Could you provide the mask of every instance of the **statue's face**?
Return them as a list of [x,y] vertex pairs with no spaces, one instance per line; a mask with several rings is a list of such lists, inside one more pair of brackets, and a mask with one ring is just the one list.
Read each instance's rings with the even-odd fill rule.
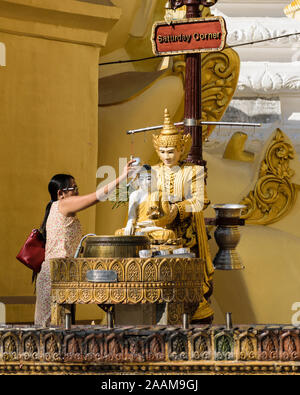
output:
[[139,176],[139,185],[141,189],[145,190],[149,190],[151,188],[152,184],[153,181],[150,173],[144,173],[142,172]]
[[170,167],[177,165],[179,161],[182,154],[182,151],[179,150],[175,147],[159,147],[158,154],[161,160],[164,164],[165,166]]

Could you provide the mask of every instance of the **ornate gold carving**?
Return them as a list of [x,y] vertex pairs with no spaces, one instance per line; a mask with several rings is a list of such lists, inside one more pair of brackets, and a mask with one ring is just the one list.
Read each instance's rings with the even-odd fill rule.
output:
[[169,264],[167,259],[161,259],[161,263],[159,266],[159,280],[164,281],[171,281],[172,276],[171,269],[170,265]]
[[144,277],[146,281],[155,281],[157,278],[157,269],[156,265],[152,262],[152,259],[149,259],[146,263],[144,267],[143,277]]
[[70,262],[69,269],[68,268],[69,274],[69,281],[73,281],[78,278],[78,269],[77,265],[73,262]]
[[[2,325],[0,333],[0,375],[49,374],[53,375],[62,374],[147,374],[152,375],[159,371],[165,374],[273,374],[300,374],[300,330],[295,327],[272,326],[268,327],[256,326],[236,326],[231,330],[223,330],[219,326],[182,328],[178,327],[147,327],[137,328],[120,327],[109,330],[105,327],[78,327],[67,330],[60,328],[26,328],[9,325]],[[182,315],[182,305],[169,304],[169,312],[176,324],[176,317]]]
[[[81,258],[77,259],[59,258],[51,260],[52,292],[52,317],[51,321],[53,325],[61,325],[64,306],[77,303],[82,304],[90,303],[99,304],[126,304],[149,303],[168,303],[173,312],[174,317],[181,318],[175,311],[183,311],[184,306],[188,306],[189,312],[200,303],[203,293],[202,287],[204,262],[198,258],[173,258],[169,259],[157,258]],[[87,270],[95,270],[100,267],[104,270],[117,270],[119,280],[115,283],[95,283],[87,282],[85,277]],[[66,271],[66,267],[72,272],[72,276]]]
[[19,345],[18,338],[13,334],[7,333],[7,334],[3,336],[1,343],[2,343],[2,357],[3,361],[12,361],[16,360],[19,352]]
[[[202,120],[207,121],[220,121],[228,106],[233,96],[237,86],[240,68],[240,62],[239,55],[232,49],[226,47],[223,51],[202,55]],[[212,132],[215,126],[203,126],[203,138],[207,138]]]
[[[99,270],[99,264],[102,270],[118,270],[121,278],[117,278],[120,285],[123,281],[128,282],[135,281],[133,282],[172,281],[199,281],[202,275],[203,269],[203,260],[196,258],[192,259],[188,258],[170,258],[166,259],[162,258],[108,258],[81,258],[77,259],[69,258],[56,258],[51,260],[51,269],[55,268],[55,274],[53,269],[51,272],[51,278],[53,283],[65,283],[70,281],[63,281],[60,272],[65,270],[65,261],[71,262],[77,265],[78,269],[73,273],[78,273],[72,277],[72,284],[67,284],[68,287],[77,287],[77,283],[87,283],[85,275],[88,270]],[[69,278],[68,272],[65,276]],[[88,283],[91,287],[93,283]]]
[[175,290],[176,294],[176,298],[178,301],[179,302],[183,302],[185,299],[186,291],[184,287],[180,288],[179,287]]
[[277,360],[279,356],[279,346],[278,331],[279,330],[275,331],[266,330],[265,332],[259,335],[258,340],[258,358],[265,361],[268,360]]
[[[87,271],[92,270],[92,268],[90,264],[89,260],[82,262],[82,265],[80,265],[80,279],[81,281],[85,281],[86,277],[86,275]],[[102,267],[101,268],[102,270]]]
[[[87,287],[91,284],[87,284],[87,285],[85,288],[81,289],[79,289],[78,296],[78,301],[81,303],[90,303],[93,298],[93,289],[89,287]],[[67,291],[68,293],[68,290]]]
[[24,360],[38,360],[39,358],[39,339],[32,333],[31,333],[27,335],[22,339],[21,347],[22,351],[21,356]]
[[257,358],[257,342],[256,333],[252,333],[246,332],[239,335],[238,342],[237,350],[238,352],[238,359],[241,360],[256,360]]
[[126,269],[126,275],[127,281],[141,281],[141,272],[140,267],[137,262],[133,259],[134,260],[130,260],[126,266],[125,271]]
[[[232,49],[226,47],[223,51],[203,54],[201,55],[202,61],[201,73],[202,83],[202,120],[205,121],[216,122],[220,121],[226,110],[234,94],[238,83],[240,68],[240,59],[238,54]],[[179,56],[175,58],[173,67],[174,73],[180,74],[184,80],[185,76],[185,62],[182,56]],[[215,127],[214,125],[207,126],[203,124],[202,131],[204,141],[212,133]]]
[[170,288],[166,288],[162,289],[162,297],[164,301],[168,302],[172,302],[174,300],[175,290],[169,287]]
[[75,303],[78,298],[78,290],[76,289],[70,289],[68,293],[67,300],[65,301],[69,304]]
[[181,321],[183,312],[184,312],[184,308],[183,304],[177,303],[169,303],[167,304],[168,318],[168,324],[171,325],[176,325],[177,323]]
[[101,304],[106,303],[109,298],[109,292],[108,288],[97,288],[95,289],[94,290],[94,300],[97,304]]
[[174,274],[174,279],[177,280],[181,280],[183,277],[184,270],[183,270],[184,268],[181,262],[180,261],[176,261],[178,262],[175,262],[173,276]]
[[99,262],[95,268],[95,270],[105,270],[105,268],[101,262]]
[[200,332],[200,334],[196,333],[191,340],[192,350],[192,359],[197,360],[209,360],[211,357],[211,340],[209,335],[205,332]]
[[160,295],[159,290],[155,289],[146,289],[145,292],[145,299],[150,303],[154,303],[158,302]]
[[116,272],[117,274],[118,281],[124,281],[125,275],[123,266],[117,261],[113,261],[115,262],[112,262],[109,268],[109,270],[112,270]]
[[113,300],[119,303],[121,303],[125,300],[126,296],[126,293],[125,289],[121,289],[117,288],[118,289],[113,289],[111,292],[111,296]]
[[129,304],[135,304],[141,302],[142,302],[143,297],[143,293],[142,289],[141,289],[134,287],[132,288],[128,288],[127,291],[127,300]]
[[265,225],[274,223],[278,221],[288,214],[294,206],[297,196],[297,186],[291,182],[294,172],[290,167],[290,160],[294,159],[294,151],[292,146],[286,140],[284,133],[278,128],[266,152],[265,157],[261,164],[258,179],[253,190],[240,203],[248,207],[242,211],[242,217],[247,223]]
[[61,346],[59,340],[54,334],[50,333],[51,334],[47,334],[43,340],[44,355],[43,353],[43,355],[46,362],[56,361],[60,361],[61,359]]

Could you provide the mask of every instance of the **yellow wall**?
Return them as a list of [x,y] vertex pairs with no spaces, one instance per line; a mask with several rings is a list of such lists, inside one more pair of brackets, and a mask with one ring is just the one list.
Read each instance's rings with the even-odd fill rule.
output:
[[[0,211],[1,224],[0,231],[0,297],[21,296],[33,295],[33,286],[31,282],[31,271],[17,261],[15,257],[30,231],[41,224],[49,197],[47,186],[51,177],[58,172],[70,173],[75,177],[82,193],[88,193],[95,190],[98,153],[98,68],[100,48],[106,43],[107,33],[119,17],[120,11],[112,7],[104,7],[70,0],[32,1],[15,0],[0,2],[0,40],[6,47],[6,67],[0,67],[0,127],[1,133],[0,156],[0,176],[1,180]],[[34,305],[8,305],[6,312],[7,322],[16,322],[33,321]],[[85,232],[93,232],[95,228],[95,206],[79,215]]]

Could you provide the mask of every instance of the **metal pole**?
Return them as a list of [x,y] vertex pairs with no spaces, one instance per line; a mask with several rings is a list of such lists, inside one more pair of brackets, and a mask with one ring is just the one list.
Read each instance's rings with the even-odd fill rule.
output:
[[110,329],[114,328],[113,313],[113,311],[109,309],[107,311],[107,327]]
[[[202,102],[201,63],[201,54],[197,53],[191,53],[186,55],[185,80],[185,97],[184,116],[185,120],[194,121],[188,123],[184,121],[184,133],[189,133],[192,137],[192,146],[189,154],[187,158],[187,162],[203,166],[207,165],[202,156],[202,124],[200,123],[202,116]],[[170,0],[172,10],[186,5],[186,19],[192,19],[201,17],[200,4],[211,8],[218,0]]]
[[[260,127],[263,126],[259,123],[254,123],[234,122],[219,122],[203,121],[199,121],[199,124],[204,125],[228,126],[247,127]],[[148,127],[136,129],[129,130],[125,133],[129,134],[132,134],[149,131],[158,130],[163,128],[163,125],[158,125],[156,126]],[[173,124],[176,126],[183,126],[185,122],[178,122]]]
[[183,313],[182,319],[183,323],[182,325],[183,329],[188,329],[189,327],[189,318],[188,313]]
[[226,328],[227,330],[231,330],[232,328],[232,314],[231,312],[227,312],[226,315]]
[[[192,146],[189,154],[187,158],[187,162],[203,166],[205,166],[205,161],[203,161],[202,150],[202,125],[196,122],[202,118],[202,107],[201,103],[202,99],[201,85],[201,54],[198,53],[186,54],[185,83],[185,95],[184,118],[196,121],[194,125],[190,125],[184,124],[184,133],[189,133],[192,137]],[[201,17],[200,6],[200,0],[185,0],[186,10],[186,19]]]
[[66,330],[70,330],[71,328],[71,324],[72,318],[71,313],[66,313],[65,316],[65,328]]

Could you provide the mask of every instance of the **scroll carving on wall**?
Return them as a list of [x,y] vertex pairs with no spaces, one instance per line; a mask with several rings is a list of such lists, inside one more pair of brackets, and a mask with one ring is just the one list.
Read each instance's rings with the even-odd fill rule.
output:
[[294,206],[297,196],[297,192],[298,186],[290,181],[295,173],[290,167],[290,161],[294,159],[295,155],[293,147],[287,140],[285,135],[280,129],[276,129],[273,139],[267,149],[259,171],[258,179],[253,189],[246,197],[242,199],[241,204],[246,205],[246,209],[242,212],[242,217],[249,224],[255,224],[266,225],[274,223],[278,221],[288,214]]
[[[202,121],[219,122],[224,114],[236,90],[238,84],[240,69],[240,59],[238,54],[232,49],[226,47],[223,51],[203,54],[201,55],[202,61],[201,73],[202,97]],[[180,74],[184,80],[185,72],[185,62],[182,56],[177,56],[174,61],[173,70],[176,73]],[[202,132],[203,140],[207,139],[216,126],[209,126],[203,125]]]
[[[239,78],[240,64],[239,55],[233,50],[229,48],[225,48],[224,50],[218,53],[208,53],[202,56],[202,120],[207,121],[216,122],[220,121],[228,106],[235,92]],[[203,126],[203,139],[207,138],[212,132],[215,126],[211,127]]]

